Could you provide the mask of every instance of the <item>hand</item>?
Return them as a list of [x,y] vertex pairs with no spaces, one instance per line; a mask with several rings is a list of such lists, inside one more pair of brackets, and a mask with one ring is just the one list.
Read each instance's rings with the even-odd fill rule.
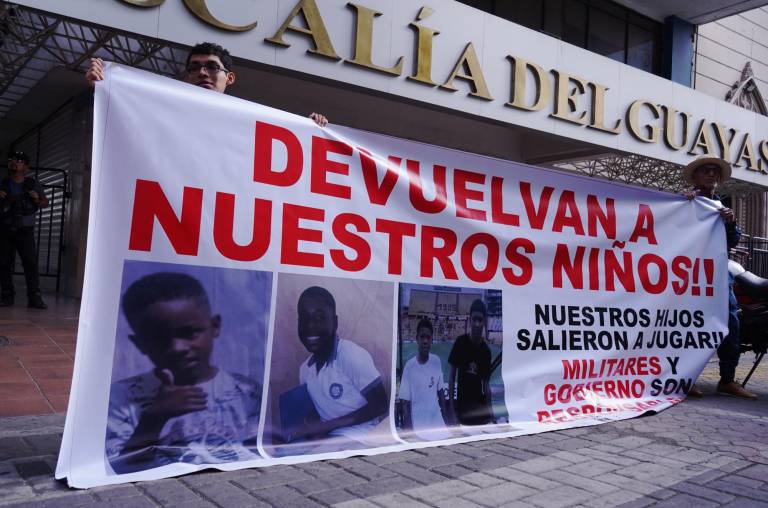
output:
[[105,79],[104,68],[104,61],[100,58],[92,58],[90,61],[90,66],[88,70],[85,75],[85,78],[89,85],[89,86],[94,87],[96,81],[100,81]]
[[328,123],[328,120],[324,115],[317,113],[314,112],[309,115],[309,118],[313,120],[317,125],[321,127],[325,127]]
[[729,208],[724,207],[719,210],[720,215],[723,219],[725,223],[734,223],[735,221],[735,216],[733,210]]
[[5,199],[7,197],[7,193],[4,191],[0,190],[0,199]]
[[37,203],[40,199],[39,194],[35,191],[33,190],[28,193],[32,200]]
[[686,190],[688,191],[684,191],[682,194],[686,199],[691,200],[695,198],[698,194],[696,191],[692,190]]
[[189,413],[206,409],[207,405],[207,394],[198,386],[175,386],[173,376],[170,370],[165,369],[157,373],[161,381],[161,387],[153,403],[147,408],[146,413],[151,416],[163,420],[167,420],[174,417]]

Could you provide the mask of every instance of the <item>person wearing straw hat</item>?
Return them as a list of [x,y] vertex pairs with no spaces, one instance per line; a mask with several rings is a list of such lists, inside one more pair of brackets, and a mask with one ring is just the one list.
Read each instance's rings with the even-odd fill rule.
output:
[[[733,278],[729,273],[729,309],[728,334],[723,340],[717,351],[720,362],[720,378],[716,392],[752,400],[758,398],[755,394],[748,391],[735,381],[735,372],[740,355],[739,334],[740,324],[738,316],[738,308],[733,289]],[[693,189],[684,193],[688,200],[700,196],[713,200],[720,201],[720,197],[715,194],[718,185],[728,180],[731,175],[731,166],[726,160],[710,155],[703,155],[698,157],[683,169],[683,178],[689,183],[693,185]],[[736,222],[733,210],[726,207],[721,207],[719,213],[725,224],[727,246],[729,250],[737,245],[741,234]],[[688,396],[698,398],[704,395],[695,385],[689,391]]]

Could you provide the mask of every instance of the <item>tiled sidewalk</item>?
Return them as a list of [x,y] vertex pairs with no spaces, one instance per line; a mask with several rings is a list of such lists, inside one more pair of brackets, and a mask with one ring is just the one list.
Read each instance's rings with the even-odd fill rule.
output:
[[8,308],[0,308],[0,336],[6,339],[0,339],[0,416],[38,415],[66,411],[74,360],[79,300],[47,298],[48,310],[27,309],[23,304]]

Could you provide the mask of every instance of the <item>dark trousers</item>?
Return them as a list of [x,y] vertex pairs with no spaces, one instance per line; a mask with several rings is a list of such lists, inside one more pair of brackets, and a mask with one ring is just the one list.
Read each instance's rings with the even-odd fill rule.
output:
[[0,293],[3,299],[13,299],[15,292],[12,278],[15,254],[17,251],[22,262],[26,282],[28,299],[40,295],[38,268],[33,227],[25,227],[14,229],[6,225],[0,225]]
[[717,351],[719,360],[720,374],[722,383],[728,383],[734,381],[736,368],[738,364],[740,352],[740,323],[738,315],[738,304],[731,285],[729,289],[729,308],[728,335],[723,340]]

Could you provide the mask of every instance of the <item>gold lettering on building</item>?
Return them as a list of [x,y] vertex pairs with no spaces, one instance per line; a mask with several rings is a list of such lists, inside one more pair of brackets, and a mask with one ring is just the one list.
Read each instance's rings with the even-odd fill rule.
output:
[[[550,116],[556,118],[580,125],[587,125],[587,111],[579,107],[579,97],[585,94],[586,90],[587,82],[579,78],[554,69],[550,71],[555,76],[555,98],[554,109]],[[572,116],[577,112],[578,116]]]
[[[418,24],[414,22],[408,25],[416,30],[417,43],[416,44],[416,70],[414,74],[407,77],[407,79],[433,86],[438,86],[432,79],[433,38],[441,32]],[[421,21],[433,13],[433,9],[425,6],[419,12],[416,21]]]
[[[341,59],[335,51],[315,0],[300,0],[289,14],[276,32],[272,37],[265,39],[265,41],[286,47],[290,47],[290,44],[284,41],[283,37],[286,31],[289,30],[302,34],[307,35],[311,38],[314,45],[314,49],[309,49],[308,52],[314,54],[337,60]],[[306,27],[293,25],[292,22],[300,13],[305,23]]]
[[742,141],[741,146],[738,151],[738,155],[734,162],[734,166],[741,166],[742,161],[746,162],[746,169],[754,171],[759,171],[761,170],[759,162],[755,154],[751,137],[749,133],[746,133]]
[[469,95],[490,101],[493,100],[484,77],[473,43],[469,42],[467,45],[449,77],[441,87],[453,91],[458,91],[452,84],[456,78],[463,79],[469,82],[472,90]]
[[627,111],[627,123],[630,134],[638,140],[647,143],[655,143],[659,141],[660,135],[660,127],[650,124],[640,125],[640,112],[643,107],[647,108],[652,114],[655,120],[661,118],[661,109],[655,104],[646,100],[641,100],[633,101]]
[[768,140],[764,140],[760,142],[759,150],[761,158],[758,164],[761,172],[768,174]]
[[697,155],[696,149],[700,147],[703,151],[702,154],[715,155],[716,151],[710,137],[709,131],[710,123],[705,119],[701,120],[692,144],[688,152],[689,155]]
[[[669,106],[662,105],[660,106],[664,113],[664,143],[671,149],[676,151],[682,149],[688,145],[688,141],[690,114],[683,112],[678,112],[676,109]],[[682,140],[678,145],[677,141],[677,130],[678,116],[682,117],[682,131],[681,136]]]
[[257,21],[246,25],[234,25],[222,22],[213,15],[208,8],[205,0],[183,0],[187,8],[197,17],[203,21],[217,28],[229,31],[242,32],[251,30],[257,26]]
[[609,89],[602,85],[590,82],[588,86],[592,89],[591,120],[588,127],[616,135],[621,132],[622,119],[619,119],[614,122],[614,127],[607,127],[604,125],[605,111],[605,95]]
[[374,19],[383,13],[350,2],[347,5],[356,11],[357,17],[355,40],[355,51],[353,59],[344,62],[357,65],[370,69],[397,76],[402,75],[403,59],[402,55],[393,67],[385,67],[374,64],[372,60],[373,44],[373,25]]
[[[507,106],[527,111],[538,111],[548,106],[551,95],[551,87],[548,74],[542,67],[535,63],[511,55],[507,57],[514,66],[512,82],[512,91],[511,100],[505,104]],[[532,104],[526,104],[526,100],[527,78],[529,70],[534,79],[535,92],[534,99]]]
[[717,123],[713,123],[717,140],[721,154],[721,158],[727,161],[731,161],[730,147],[737,132],[735,129],[729,128],[725,131],[726,128]]

